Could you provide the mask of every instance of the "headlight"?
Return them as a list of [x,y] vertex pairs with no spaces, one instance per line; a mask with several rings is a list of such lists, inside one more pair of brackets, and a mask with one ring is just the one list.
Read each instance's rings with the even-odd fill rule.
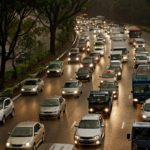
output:
[[90,64],[90,67],[93,67],[93,64]]
[[85,76],[88,78],[89,78],[89,75]]
[[107,108],[104,109],[105,112],[109,112],[109,109]]
[[25,145],[26,147],[30,147],[31,146],[30,143],[26,143]]
[[126,60],[127,58],[127,56],[124,56],[123,59]]
[[100,83],[103,83],[105,81],[101,80]]
[[95,110],[92,108],[90,108],[89,111],[92,112]]
[[34,88],[33,87],[32,91],[36,91],[38,89]]
[[50,73],[49,69],[48,71],[47,69],[47,73]]
[[76,60],[78,61],[79,59],[77,56]]
[[70,59],[72,58],[68,58],[68,61],[72,60]]
[[76,135],[75,138],[76,139],[78,140],[79,138],[80,137]]
[[121,72],[118,72],[119,77],[121,74]]
[[58,73],[61,71],[59,70],[55,71]]
[[116,94],[116,91],[113,91],[113,94]]
[[98,135],[93,138],[96,140],[98,140],[100,137]]
[[10,143],[8,141],[6,144],[6,147],[9,147],[10,145]]
[[95,60],[98,60],[98,57],[95,57]]
[[78,92],[79,91],[74,91],[74,94],[77,94]]
[[134,102],[137,102],[139,100],[137,99],[133,99]]
[[81,64],[80,67],[83,68],[83,64]]
[[65,94],[65,91],[62,91],[62,94]]
[[21,91],[25,91],[26,90],[22,88]]
[[142,115],[142,118],[145,119],[148,117],[146,115]]

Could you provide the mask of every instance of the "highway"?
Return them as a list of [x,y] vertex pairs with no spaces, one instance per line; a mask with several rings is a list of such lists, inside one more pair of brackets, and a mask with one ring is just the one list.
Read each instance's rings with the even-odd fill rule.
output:
[[[132,105],[131,95],[130,97],[132,87],[131,86],[131,81],[133,69],[133,47],[129,45],[129,62],[124,64],[123,65],[123,74],[122,79],[119,83],[119,95],[118,99],[113,101],[113,105],[111,114],[109,118],[105,118],[105,136],[103,144],[99,146],[89,146],[91,147],[80,146],[76,149],[89,150],[130,150],[131,144],[126,138],[126,134],[130,133],[132,124],[136,120],[141,121],[140,112],[140,105],[135,109]],[[45,141],[39,148],[40,150],[44,150],[48,149],[50,143],[69,143],[74,144],[74,138],[75,126],[74,128],[75,123],[79,121],[82,116],[88,112],[88,103],[87,99],[89,92],[93,89],[97,89],[100,82],[100,78],[99,77],[102,73],[105,70],[106,66],[109,62],[108,56],[110,51],[110,40],[107,36],[106,50],[105,55],[96,66],[95,70],[93,74],[93,78],[91,82],[83,82],[83,93],[79,98],[69,97],[66,98],[67,106],[65,114],[61,116],[60,120],[53,118],[46,119],[41,121],[45,126],[46,132],[45,137]],[[63,86],[64,82],[71,78],[75,79],[75,72],[79,69],[79,64],[68,64],[66,58],[64,59],[65,67],[64,76],[58,77],[44,78],[45,84],[43,92],[37,96],[22,96],[18,98],[15,102],[15,118],[7,120],[5,125],[0,125],[0,150],[4,150],[6,141],[8,137],[8,132],[12,131],[16,124],[22,121],[32,120],[39,121],[39,116],[38,118],[39,110],[39,103],[49,96],[56,95],[61,95],[61,89]],[[94,38],[91,30],[89,33],[91,45],[94,43]],[[82,57],[83,57],[87,54],[83,52]]]

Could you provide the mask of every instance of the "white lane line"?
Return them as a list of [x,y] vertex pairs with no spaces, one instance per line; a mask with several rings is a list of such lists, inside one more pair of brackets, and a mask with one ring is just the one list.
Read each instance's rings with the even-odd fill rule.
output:
[[121,127],[121,129],[123,129],[125,125],[125,122],[123,120]]
[[76,123],[76,121],[74,121],[71,127],[71,128],[75,128],[74,127]]

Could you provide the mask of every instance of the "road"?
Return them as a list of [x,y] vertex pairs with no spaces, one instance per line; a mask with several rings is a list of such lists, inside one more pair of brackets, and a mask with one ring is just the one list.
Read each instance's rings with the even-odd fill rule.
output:
[[[131,80],[133,69],[133,48],[129,45],[129,62],[123,65],[123,76],[121,81],[119,81],[119,95],[118,100],[113,100],[113,106],[111,114],[109,118],[105,119],[105,137],[104,141],[102,145],[97,147],[78,147],[78,149],[89,150],[129,150],[131,142],[126,139],[126,134],[130,132],[132,123],[136,120],[141,120],[140,113],[140,106],[137,107],[137,109],[133,108],[132,101],[130,96],[131,90]],[[99,86],[100,80],[99,75],[101,75],[105,68],[108,63],[109,63],[108,56],[110,48],[110,41],[108,37],[107,40],[105,57],[100,60],[99,64],[97,64],[96,68],[93,74],[93,78],[91,82],[83,82],[83,92],[80,98],[66,98],[67,106],[65,114],[61,116],[60,120],[50,118],[52,119],[41,121],[45,126],[46,130],[45,140],[44,144],[39,147],[40,150],[44,150],[48,149],[49,143],[74,143],[73,137],[75,129],[74,124],[79,121],[82,116],[88,112],[88,103],[87,98],[89,93],[91,89],[98,89],[98,84]],[[45,78],[45,87],[43,92],[37,96],[22,96],[18,98],[15,102],[15,118],[7,120],[5,125],[0,126],[0,150],[4,150],[6,141],[8,137],[7,133],[11,131],[16,124],[22,121],[30,120],[39,121],[38,115],[39,111],[39,103],[49,96],[54,95],[61,95],[61,89],[65,81],[72,78],[75,78],[75,72],[79,69],[79,64],[68,64],[66,59],[64,60],[65,66],[64,76],[59,77]],[[95,38],[90,31],[90,38],[92,44]],[[82,57],[85,55],[84,53]]]

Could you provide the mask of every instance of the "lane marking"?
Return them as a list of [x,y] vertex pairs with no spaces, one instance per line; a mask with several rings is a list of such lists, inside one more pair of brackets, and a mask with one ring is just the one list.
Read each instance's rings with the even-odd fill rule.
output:
[[72,128],[74,128],[74,126],[76,123],[76,121],[74,121],[71,127]]
[[121,129],[123,129],[125,125],[125,122],[123,120],[121,127]]

